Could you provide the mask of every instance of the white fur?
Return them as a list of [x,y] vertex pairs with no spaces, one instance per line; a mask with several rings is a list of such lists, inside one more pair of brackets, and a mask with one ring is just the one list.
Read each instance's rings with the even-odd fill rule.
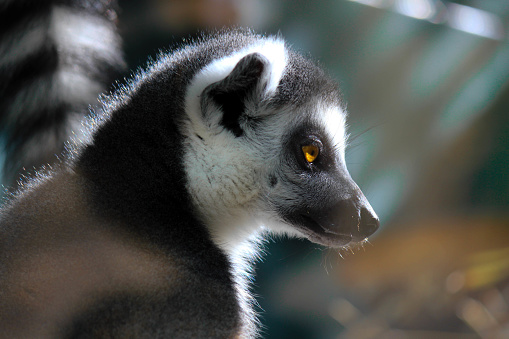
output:
[[341,159],[341,164],[345,165],[345,151],[347,142],[346,123],[346,114],[341,111],[339,107],[324,105],[319,105],[320,114],[318,116],[323,120],[318,123],[324,126],[328,134],[328,136],[332,141],[335,148],[336,153]]
[[66,67],[59,70],[56,75],[58,84],[58,88],[55,89],[57,93],[63,97],[66,101],[76,103],[93,103],[97,96],[103,88],[101,83],[90,78],[78,71],[73,70],[69,67]]
[[120,49],[120,43],[114,29],[110,26],[113,24],[106,20],[96,16],[84,14],[82,12],[56,5],[53,9],[51,22],[50,33],[57,43],[57,47],[60,52],[74,51],[80,51],[80,53],[94,53],[94,58],[104,59],[113,64],[119,61],[116,51]]
[[[207,220],[207,225],[215,242],[219,247],[228,252],[235,251],[235,245],[250,235],[257,225],[250,225],[251,217],[245,213],[252,209],[252,205],[259,193],[259,189],[256,180],[256,165],[253,161],[253,156],[249,156],[239,143],[232,142],[228,134],[224,133],[212,139],[201,140],[194,136],[187,149],[185,162],[189,185],[189,190],[201,212],[203,220]],[[238,227],[244,225],[249,227]]]

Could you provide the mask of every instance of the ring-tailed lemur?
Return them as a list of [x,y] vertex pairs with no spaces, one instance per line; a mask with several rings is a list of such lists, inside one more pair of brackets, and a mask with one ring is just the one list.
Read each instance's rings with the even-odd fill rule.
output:
[[104,97],[102,109],[86,120],[81,136],[69,144],[68,158],[27,183],[7,201],[0,213],[0,338],[242,338],[256,336],[256,322],[245,283],[249,262],[257,251],[256,241],[264,230],[301,237],[329,247],[340,247],[363,241],[378,228],[379,222],[368,202],[347,171],[344,156],[346,143],[345,112],[336,84],[315,64],[291,50],[280,37],[265,37],[241,29],[211,34],[169,55],[163,55],[108,97]]

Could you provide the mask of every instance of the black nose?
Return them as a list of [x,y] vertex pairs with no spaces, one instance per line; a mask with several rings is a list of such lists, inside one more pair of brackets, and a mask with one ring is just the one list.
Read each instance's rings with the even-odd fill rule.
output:
[[350,199],[342,200],[328,207],[323,207],[315,210],[308,216],[313,218],[321,227],[326,233],[343,236],[348,238],[355,242],[362,241],[374,233],[378,229],[380,224],[378,218],[364,196],[357,196]]
[[[339,201],[333,208],[333,212],[328,215],[332,216],[333,220],[328,220],[329,227],[333,227],[333,232],[341,234],[346,234],[351,236],[353,241],[362,241],[374,233],[379,227],[379,222],[378,218],[365,198],[364,197],[359,200],[355,198]],[[324,220],[326,226],[327,222]]]
[[368,237],[374,233],[379,228],[380,224],[378,217],[371,211],[367,207],[362,207],[361,209],[359,225],[357,232],[352,232],[353,240],[359,241],[364,239]]

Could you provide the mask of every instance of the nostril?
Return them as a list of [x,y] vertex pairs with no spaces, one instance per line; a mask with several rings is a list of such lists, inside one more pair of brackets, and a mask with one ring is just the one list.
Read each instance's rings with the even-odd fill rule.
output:
[[359,231],[364,238],[366,238],[373,234],[379,227],[380,225],[379,219],[370,211],[366,208],[362,208],[361,211],[361,218],[359,227]]

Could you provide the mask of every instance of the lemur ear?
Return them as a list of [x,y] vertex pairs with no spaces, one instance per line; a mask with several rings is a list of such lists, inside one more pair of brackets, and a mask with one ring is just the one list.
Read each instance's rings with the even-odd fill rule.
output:
[[236,137],[240,137],[244,133],[239,123],[239,118],[245,112],[247,101],[258,93],[260,81],[263,73],[269,62],[265,57],[258,53],[252,53],[242,58],[236,65],[230,74],[224,79],[210,85],[204,90],[202,98],[202,112],[206,117],[209,104],[211,100],[223,113],[220,123],[227,129],[231,131]]

